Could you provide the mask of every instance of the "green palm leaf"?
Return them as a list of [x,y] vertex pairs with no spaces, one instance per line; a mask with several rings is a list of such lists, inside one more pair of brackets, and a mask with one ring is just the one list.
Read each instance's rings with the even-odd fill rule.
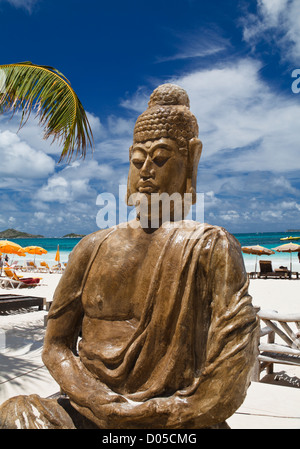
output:
[[30,62],[23,62],[14,64],[0,65],[0,113],[22,111],[20,128],[25,124],[34,109],[39,120],[39,124],[44,127],[44,139],[51,137],[63,145],[60,161],[66,158],[70,161],[74,154],[85,157],[88,145],[93,149],[93,134],[86,113],[79,99],[65,76],[53,67],[37,65]]

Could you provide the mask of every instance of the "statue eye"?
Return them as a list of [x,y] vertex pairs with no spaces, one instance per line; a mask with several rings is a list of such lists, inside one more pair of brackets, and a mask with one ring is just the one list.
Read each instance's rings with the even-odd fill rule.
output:
[[141,169],[144,163],[144,161],[139,159],[132,159],[132,162],[134,166],[138,169]]
[[161,167],[168,161],[169,157],[167,156],[156,156],[153,160],[153,161],[157,166]]

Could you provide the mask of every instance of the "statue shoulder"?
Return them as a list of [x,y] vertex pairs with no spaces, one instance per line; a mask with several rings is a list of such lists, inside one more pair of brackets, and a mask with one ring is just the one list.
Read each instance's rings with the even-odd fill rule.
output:
[[95,249],[108,234],[112,230],[108,229],[96,231],[82,238],[77,244],[74,248],[70,255],[69,261],[72,263],[73,260],[75,260],[77,264],[79,260],[83,259],[88,260],[92,255]]
[[243,265],[243,259],[240,242],[232,234],[223,227],[204,223],[205,224],[198,224],[199,240],[199,251],[201,252],[200,263],[203,264],[211,263],[215,266],[221,265],[225,262],[238,266]]
[[239,242],[235,236],[233,235],[223,227],[205,223],[203,224],[199,224],[199,227],[202,227],[203,231],[204,238],[207,239],[212,239],[214,240],[216,244],[218,244],[226,250],[227,250],[231,247],[235,247],[239,249],[241,248],[241,246]]

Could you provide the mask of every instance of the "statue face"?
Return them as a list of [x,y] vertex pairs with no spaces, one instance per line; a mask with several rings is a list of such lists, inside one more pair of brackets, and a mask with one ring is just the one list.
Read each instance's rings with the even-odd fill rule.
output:
[[184,194],[186,190],[187,168],[187,159],[186,155],[179,151],[178,145],[175,140],[168,138],[161,138],[157,140],[134,144],[131,152],[129,185],[131,193],[142,193],[151,196],[152,193],[159,193],[157,194],[167,193],[171,195],[174,193]]

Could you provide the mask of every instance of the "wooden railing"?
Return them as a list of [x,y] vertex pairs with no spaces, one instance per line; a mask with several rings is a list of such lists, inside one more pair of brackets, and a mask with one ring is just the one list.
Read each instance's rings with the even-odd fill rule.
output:
[[[259,381],[261,372],[266,368],[267,374],[272,374],[274,363],[300,366],[300,313],[294,314],[280,314],[276,311],[260,310],[257,313],[261,324],[264,323],[265,327],[260,327],[260,336],[258,346],[258,354],[256,366],[254,368],[252,379],[255,381]],[[267,336],[267,342],[263,337]]]

